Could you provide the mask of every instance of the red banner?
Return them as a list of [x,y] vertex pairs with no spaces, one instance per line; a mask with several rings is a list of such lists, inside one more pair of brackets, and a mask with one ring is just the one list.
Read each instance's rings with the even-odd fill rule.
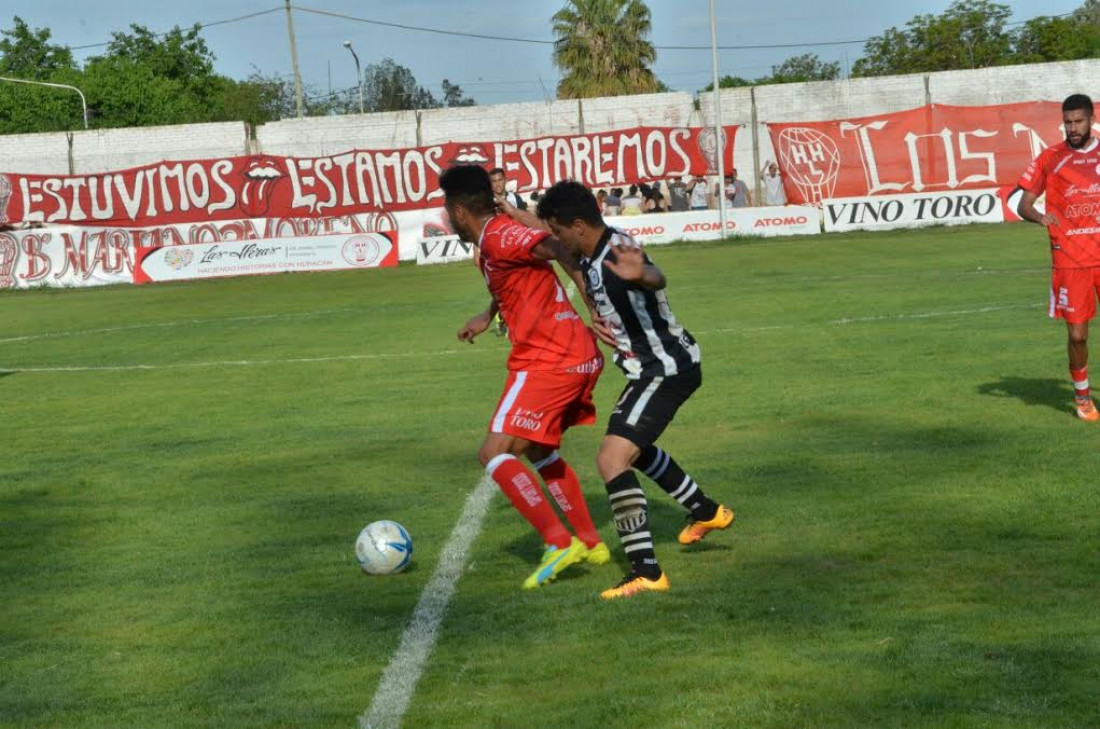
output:
[[818,203],[821,199],[935,191],[987,188],[1015,184],[1027,165],[1042,149],[1063,140],[1059,102],[1032,102],[991,106],[960,106],[930,105],[906,111],[837,121],[767,124],[790,203]]
[[[167,162],[108,173],[71,176],[0,174],[0,223],[34,222],[85,225],[151,226],[255,218],[304,218],[438,207],[443,203],[437,177],[451,164],[471,164],[504,168],[522,192],[547,188],[558,180],[571,178],[597,188],[707,172],[717,167],[718,146],[712,128],[641,127],[595,134],[488,143],[450,143],[428,147],[385,150],[359,150],[318,158],[259,156]],[[735,126],[726,127],[726,168],[731,167]]]

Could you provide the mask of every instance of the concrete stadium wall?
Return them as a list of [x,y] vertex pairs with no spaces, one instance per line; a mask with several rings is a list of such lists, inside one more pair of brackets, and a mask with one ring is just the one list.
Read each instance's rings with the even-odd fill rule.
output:
[[0,136],[0,171],[36,174],[80,174],[104,172],[149,164],[172,159],[197,159],[244,155],[249,152],[248,127],[244,122],[164,126]]
[[[678,92],[573,101],[558,101],[286,120],[260,126],[249,144],[246,124],[239,122],[0,137],[0,171],[52,173],[105,171],[171,159],[234,156],[248,152],[311,157],[342,152],[354,148],[395,148],[459,141],[479,142],[606,131],[643,125],[679,127],[714,123],[712,96]],[[1061,98],[1076,91],[1089,91],[1100,76],[1100,59],[875,78],[729,89],[721,93],[723,123],[743,125],[734,151],[742,177],[752,184],[758,167],[775,156],[764,123],[783,121],[817,121],[898,111],[930,103],[978,105]]]

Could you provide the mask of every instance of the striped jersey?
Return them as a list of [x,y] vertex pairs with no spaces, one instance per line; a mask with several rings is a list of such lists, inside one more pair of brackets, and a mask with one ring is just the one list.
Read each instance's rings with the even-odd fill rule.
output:
[[[617,341],[613,360],[629,379],[672,376],[689,370],[701,361],[700,349],[694,338],[679,324],[670,308],[665,290],[655,291],[624,281],[602,264],[610,257],[614,260],[614,246],[638,246],[633,238],[619,230],[607,226],[590,259],[582,255],[581,263],[588,295],[595,305],[598,315],[608,323]],[[652,264],[651,260],[645,255],[646,264]]]

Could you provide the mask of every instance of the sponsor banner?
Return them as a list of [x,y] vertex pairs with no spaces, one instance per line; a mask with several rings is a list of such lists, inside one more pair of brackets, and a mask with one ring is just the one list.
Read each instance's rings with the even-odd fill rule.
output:
[[132,282],[134,255],[138,248],[240,241],[262,244],[285,238],[306,238],[319,236],[368,234],[381,232],[396,233],[398,222],[394,216],[381,212],[350,216],[298,219],[259,219],[177,225],[151,228],[110,228],[63,226],[48,226],[0,233],[0,288],[23,288],[35,286],[77,287]]
[[327,271],[397,266],[397,248],[390,233],[363,233],[295,238],[283,238],[257,242],[241,241],[141,248],[137,249],[134,282],[143,283],[307,271]]
[[622,230],[646,245],[670,243],[676,241],[702,241],[734,236],[769,236],[817,234],[821,232],[821,213],[816,207],[802,206],[740,208],[727,210],[727,225],[725,237],[721,231],[720,215],[717,210],[610,217],[605,219],[607,224]]
[[982,222],[1005,222],[1005,205],[1000,188],[960,192],[940,192],[923,194],[895,195],[827,199],[822,202],[825,232],[838,232],[858,230],[881,230],[929,225],[953,225]]
[[732,165],[736,126],[725,127],[721,145],[711,128],[643,127],[592,134],[482,143],[452,143],[416,148],[352,151],[313,159],[265,155],[169,162],[98,174],[65,176],[0,174],[0,222],[149,227],[258,218],[314,218],[423,209],[442,205],[438,179],[442,171],[452,164],[472,164],[504,168],[522,193],[547,188],[559,179],[575,179],[595,188],[709,172],[717,168],[718,153],[724,153],[728,170]]
[[767,124],[783,176],[787,199],[793,203],[816,203],[826,199],[1014,186],[1029,164],[1043,148],[1063,141],[1060,103],[1043,101],[985,106],[930,105],[905,111],[835,121],[778,123]]
[[472,260],[474,255],[475,244],[461,241],[457,235],[450,235],[439,237],[427,237],[420,241],[417,247],[416,260],[418,265],[427,265]]

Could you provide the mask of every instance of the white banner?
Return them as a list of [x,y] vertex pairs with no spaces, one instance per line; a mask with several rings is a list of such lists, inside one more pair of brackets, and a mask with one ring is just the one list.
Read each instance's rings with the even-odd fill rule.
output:
[[1005,222],[1004,208],[997,188],[979,190],[825,199],[822,203],[826,233],[859,230],[883,230],[931,225],[953,225],[982,222]]
[[63,287],[87,287],[132,282],[132,268],[134,247],[128,233],[98,229],[87,229],[70,226],[53,227],[0,232],[0,288]]
[[604,220],[607,224],[626,232],[644,244],[660,244],[678,241],[699,241],[712,240],[733,236],[767,236],[820,234],[821,230],[820,211],[815,207],[788,206],[731,209],[727,211],[727,227],[726,236],[722,236],[719,211],[713,210],[609,217]]
[[417,248],[416,259],[418,265],[427,265],[472,260],[474,255],[475,244],[461,241],[457,235],[446,235],[448,236],[430,237],[421,240]]
[[183,280],[302,271],[328,271],[393,266],[397,264],[396,247],[386,233],[362,233],[298,238],[282,238],[258,242],[242,241],[160,247],[139,250],[133,281],[140,283]]

